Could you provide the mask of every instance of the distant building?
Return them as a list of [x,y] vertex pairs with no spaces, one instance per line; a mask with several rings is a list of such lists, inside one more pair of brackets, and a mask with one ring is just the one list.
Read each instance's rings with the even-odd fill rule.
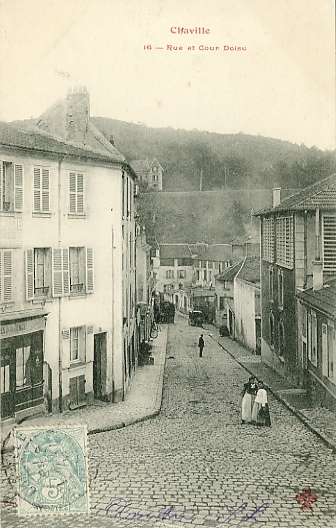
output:
[[242,260],[227,268],[219,274],[215,276],[215,293],[216,297],[215,301],[216,307],[216,323],[219,328],[226,327],[229,335],[234,339],[236,329],[235,316],[234,293],[234,280],[244,261]]
[[273,208],[257,213],[261,220],[261,275],[262,321],[261,352],[263,360],[282,373],[293,375],[322,402],[336,402],[336,356],[335,333],[336,329],[334,291],[334,284],[333,280],[336,276],[336,175],[334,174],[297,193],[280,203],[280,190],[275,190]]
[[130,163],[136,175],[137,175],[138,181],[148,185],[147,187],[158,191],[162,191],[163,185],[163,174],[164,170],[155,157],[154,159],[150,160],[134,160]]

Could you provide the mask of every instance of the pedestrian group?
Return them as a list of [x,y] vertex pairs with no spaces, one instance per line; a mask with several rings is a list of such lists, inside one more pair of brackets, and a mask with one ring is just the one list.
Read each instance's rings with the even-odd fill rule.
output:
[[264,384],[260,379],[259,381],[253,376],[251,376],[248,382],[244,384],[244,388],[242,392],[243,399],[242,400],[242,424],[251,423],[260,426],[271,426],[271,422],[267,397],[267,392]]

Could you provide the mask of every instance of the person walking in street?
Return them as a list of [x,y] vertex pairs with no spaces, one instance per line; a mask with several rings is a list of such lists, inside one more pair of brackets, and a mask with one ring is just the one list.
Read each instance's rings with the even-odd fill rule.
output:
[[199,357],[202,357],[203,354],[204,344],[203,334],[201,334],[198,342],[199,352]]
[[271,426],[271,422],[268,403],[267,396],[266,388],[262,381],[258,381],[258,391],[253,405],[252,416],[252,423],[261,426]]
[[242,419],[241,423],[243,424],[252,422],[252,411],[254,403],[255,398],[258,390],[257,381],[255,377],[251,376],[248,382],[244,384],[244,387],[242,393],[243,398],[242,401]]

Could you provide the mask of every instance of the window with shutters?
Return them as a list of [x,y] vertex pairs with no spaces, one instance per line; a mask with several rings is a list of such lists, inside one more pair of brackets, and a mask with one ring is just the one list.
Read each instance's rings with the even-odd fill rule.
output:
[[92,248],[76,247],[69,247],[69,252],[70,285],[70,294],[93,293],[93,252]]
[[262,230],[263,234],[262,238],[263,246],[263,259],[269,262],[274,262],[274,221],[273,217],[269,218],[264,218],[262,222]]
[[8,302],[12,301],[12,250],[7,250],[3,249],[5,250],[0,250],[0,302]]
[[323,262],[324,270],[334,272],[336,271],[336,215],[323,215]]
[[34,248],[34,294],[36,297],[45,296],[51,296],[51,248]]
[[15,164],[11,162],[4,161],[0,161],[0,211],[7,212],[22,211],[23,207],[23,166],[19,164]]
[[58,297],[65,296],[70,294],[69,263],[69,250],[66,248],[54,248],[52,251],[52,275],[53,297]]
[[84,215],[84,177],[83,173],[69,172],[69,210],[70,214],[79,215]]
[[34,167],[34,202],[33,204],[34,212],[41,213],[48,213],[50,210],[50,169],[46,167]]
[[293,268],[293,217],[280,217],[276,219],[276,260],[277,264],[285,266],[289,268]]

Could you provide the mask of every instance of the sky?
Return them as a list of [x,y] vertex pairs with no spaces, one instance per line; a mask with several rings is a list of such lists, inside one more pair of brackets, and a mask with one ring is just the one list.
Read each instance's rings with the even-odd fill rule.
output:
[[[334,0],[0,0],[0,56],[2,67],[0,82],[0,119],[7,121],[37,117],[75,86],[85,85],[90,92],[91,114],[156,127],[205,130],[220,133],[242,133],[274,137],[310,147],[314,145],[324,150],[335,148],[335,121]],[[174,33],[179,27],[185,29],[204,28],[204,34]],[[247,48],[240,51],[224,49],[237,46]]]

